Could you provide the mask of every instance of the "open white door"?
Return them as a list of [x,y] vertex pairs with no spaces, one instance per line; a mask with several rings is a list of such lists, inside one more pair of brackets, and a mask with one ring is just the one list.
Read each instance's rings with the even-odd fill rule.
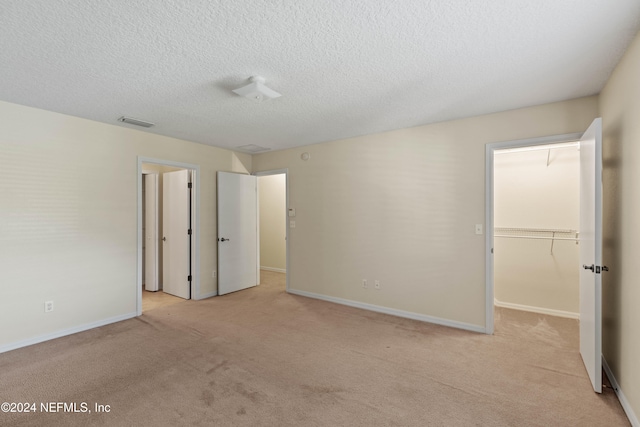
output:
[[598,393],[602,393],[602,258],[602,122],[600,117],[594,121],[583,135],[580,141],[580,259],[581,266],[580,281],[580,352],[594,389]]
[[254,176],[234,173],[218,172],[217,177],[218,257],[218,294],[222,295],[255,286],[258,282],[257,259],[257,178]]
[[145,258],[145,289],[148,291],[159,291],[158,257],[159,251],[158,245],[159,243],[158,228],[158,174],[147,174],[145,177]]
[[163,291],[182,298],[190,299],[190,198],[189,173],[188,169],[163,174]]

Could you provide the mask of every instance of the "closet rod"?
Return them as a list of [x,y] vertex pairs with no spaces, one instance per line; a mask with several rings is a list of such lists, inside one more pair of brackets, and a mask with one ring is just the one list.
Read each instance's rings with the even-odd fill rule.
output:
[[531,239],[552,240],[562,240],[575,241],[579,241],[579,238],[574,237],[574,238],[557,237],[553,237],[549,236],[550,237],[542,236],[525,236],[507,235],[503,235],[495,234],[494,237],[512,238]]
[[[573,241],[577,244],[579,244],[579,233],[577,230],[559,229],[544,229],[524,228],[494,227],[494,237],[507,238],[529,239],[536,240],[551,240],[550,254],[553,255],[553,251],[555,240]],[[566,235],[568,234],[576,237],[561,237],[558,235]],[[551,234],[546,236],[536,235],[542,233]],[[500,232],[505,233],[518,233],[516,234],[500,234]]]

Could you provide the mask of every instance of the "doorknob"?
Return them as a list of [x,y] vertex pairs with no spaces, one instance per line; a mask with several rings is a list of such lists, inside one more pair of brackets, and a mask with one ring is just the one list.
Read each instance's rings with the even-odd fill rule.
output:
[[593,272],[595,267],[594,266],[593,264],[589,266],[585,265],[583,265],[583,268],[586,270],[591,270]]
[[230,241],[230,239],[227,239],[223,237],[224,238],[219,239],[221,242]]
[[165,241],[166,241],[166,237],[163,237],[162,240]]

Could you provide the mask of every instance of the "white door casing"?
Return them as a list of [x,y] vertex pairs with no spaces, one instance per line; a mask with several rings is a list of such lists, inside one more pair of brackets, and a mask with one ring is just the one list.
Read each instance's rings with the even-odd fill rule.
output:
[[190,220],[190,202],[189,173],[188,169],[163,174],[163,291],[170,294],[186,299],[190,299],[190,282],[188,278],[190,274],[190,240],[189,236]]
[[158,246],[159,242],[158,227],[158,174],[147,174],[145,177],[145,237],[145,289],[148,291],[155,291],[159,290],[158,263],[159,250]]
[[258,236],[257,231],[257,178],[251,175],[223,172],[217,172],[217,199],[218,241],[218,294],[222,295],[255,286],[258,282],[257,255]]
[[599,118],[594,121],[583,135],[580,141],[580,271],[580,352],[594,390],[598,393],[602,393],[602,209],[602,120]]

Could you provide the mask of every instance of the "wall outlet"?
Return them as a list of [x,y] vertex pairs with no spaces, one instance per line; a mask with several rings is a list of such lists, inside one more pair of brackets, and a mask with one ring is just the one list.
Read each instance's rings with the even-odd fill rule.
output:
[[296,228],[296,222],[293,220],[291,220],[290,223],[290,228]]
[[374,286],[376,290],[380,290],[381,287],[380,282],[379,280],[375,280],[374,285]]
[[54,302],[52,301],[46,301],[45,303],[45,307],[44,309],[45,313],[52,312],[54,309]]
[[476,224],[475,227],[475,233],[478,235],[482,235],[483,233],[483,228],[482,224]]
[[366,289],[367,287],[368,289],[367,281],[368,280],[364,279],[362,281],[362,287]]
[[212,278],[216,278],[217,277],[217,273],[214,269],[212,273]]

